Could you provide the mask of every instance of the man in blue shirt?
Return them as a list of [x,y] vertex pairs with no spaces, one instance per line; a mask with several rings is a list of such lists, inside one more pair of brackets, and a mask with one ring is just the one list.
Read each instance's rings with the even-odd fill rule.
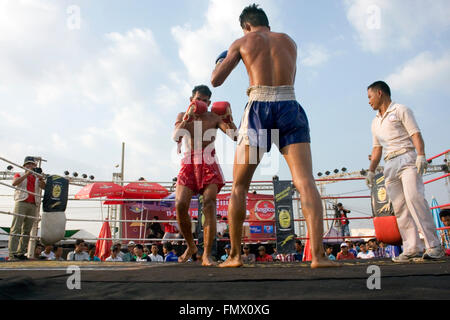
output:
[[163,245],[164,261],[165,262],[178,262],[178,257],[173,250],[173,246],[168,242],[164,243]]

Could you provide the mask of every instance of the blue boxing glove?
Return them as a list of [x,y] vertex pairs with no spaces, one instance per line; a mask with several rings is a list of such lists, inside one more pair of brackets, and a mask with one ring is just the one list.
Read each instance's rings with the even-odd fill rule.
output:
[[216,65],[222,62],[227,56],[228,51],[227,50],[223,52],[217,57],[215,64],[216,64]]

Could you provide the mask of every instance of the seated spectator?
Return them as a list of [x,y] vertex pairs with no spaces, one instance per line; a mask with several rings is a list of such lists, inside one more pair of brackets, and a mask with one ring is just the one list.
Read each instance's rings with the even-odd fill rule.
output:
[[149,255],[150,255],[150,251],[148,247],[144,245],[143,247],[145,248],[143,250],[144,254]]
[[351,260],[355,259],[355,255],[354,257],[353,253],[349,252],[349,249],[347,243],[343,242],[340,246],[341,250],[337,255],[337,260]]
[[122,244],[120,242],[116,242],[114,245],[118,247],[119,251],[118,253],[118,257],[120,257],[123,261],[123,256],[126,254],[122,252]]
[[99,257],[95,256],[96,246],[92,244],[90,246],[89,244],[88,251],[89,257],[89,261],[101,261],[101,259]]
[[243,247],[243,254],[241,255],[242,261],[245,264],[252,264],[256,262],[256,258],[254,254],[252,253],[250,253],[250,249],[249,245],[246,245],[246,243]]
[[[446,256],[450,256],[450,229],[446,229],[441,231],[440,230],[442,244],[445,250]],[[450,227],[450,208],[445,208],[440,211],[440,219],[445,227]]]
[[357,256],[358,259],[371,259],[375,257],[373,252],[367,250],[367,244],[365,243],[361,243],[360,246],[360,251]]
[[53,245],[46,245],[44,251],[42,251],[40,257],[45,259],[46,260],[54,260],[55,255],[53,251]]
[[294,253],[294,255],[295,261],[299,261],[301,262],[303,258],[303,246],[301,240],[296,240],[295,243],[295,247],[296,253]]
[[50,260],[59,261],[64,261],[63,256],[62,258],[63,252],[63,248],[60,246],[55,246],[54,249],[54,255],[53,259]]
[[150,257],[149,257],[144,253],[144,249],[143,245],[139,244],[137,244],[134,249],[134,251],[135,255],[131,261],[140,262],[149,262],[151,261]]
[[44,250],[44,246],[42,244],[38,243],[36,243],[34,253],[30,259],[31,260],[46,260],[46,258],[41,256],[41,254]]
[[346,242],[347,243],[349,252],[350,252],[356,257],[358,252],[355,245],[350,239],[346,239],[345,243]]
[[266,249],[264,246],[260,246],[259,248],[258,246],[258,256],[256,259],[257,262],[273,262],[273,260],[272,256],[266,253]]
[[135,256],[134,252],[135,244],[133,241],[129,241],[128,245],[127,246],[128,252],[123,255],[122,260],[122,261],[127,262],[133,261],[133,257]]
[[225,254],[221,256],[220,260],[225,261],[228,259],[231,249],[231,245],[230,244],[226,244],[224,248],[225,252]]
[[75,249],[67,255],[67,260],[70,261],[89,261],[89,255],[86,251],[87,246],[83,239],[77,239],[75,245]]
[[178,257],[174,251],[174,249],[171,243],[167,242],[166,241],[163,245],[164,261],[165,262],[178,262]]
[[121,257],[119,256],[120,248],[117,244],[115,245],[113,245],[111,249],[111,254],[107,259],[106,257],[105,261],[110,262],[121,262],[123,261]]
[[332,253],[333,251],[333,247],[329,245],[326,248],[326,256],[328,259],[333,261],[337,259],[336,258]]
[[151,247],[151,254],[149,256],[152,262],[164,262],[164,260],[162,256],[158,254],[159,249],[157,245],[155,244],[154,243]]
[[376,239],[375,238],[368,240],[369,251],[372,251],[374,255],[374,258],[385,258],[385,252],[384,248],[379,247]]

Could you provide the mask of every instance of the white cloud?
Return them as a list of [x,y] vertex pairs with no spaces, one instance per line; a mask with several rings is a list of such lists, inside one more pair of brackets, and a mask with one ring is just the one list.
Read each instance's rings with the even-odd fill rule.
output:
[[407,62],[392,74],[386,78],[387,81],[393,89],[408,94],[427,91],[426,90],[447,92],[450,85],[450,52],[445,53],[440,57],[435,57],[431,52],[423,52]]
[[428,38],[434,34],[438,34],[450,26],[450,21],[448,18],[448,12],[450,12],[450,2],[447,0],[398,0],[394,1],[388,0],[345,0],[344,2],[347,12],[347,19],[356,31],[356,39],[364,50],[370,51],[376,53],[381,53],[385,50],[394,50],[411,48],[419,40]]
[[[208,8],[205,14],[206,18],[204,24],[199,28],[193,31],[190,25],[176,26],[172,28],[172,34],[179,46],[179,56],[185,65],[187,69],[189,76],[193,82],[202,82],[206,83],[210,78],[214,65],[215,58],[222,52],[228,49],[233,41],[243,36],[242,30],[239,24],[239,16],[243,9],[250,4],[244,0],[232,0],[228,1],[210,0]],[[269,0],[258,1],[268,17],[272,28],[274,24],[276,28],[278,10],[275,3]]]
[[300,62],[302,66],[311,67],[316,67],[325,63],[330,59],[330,55],[327,50],[324,46],[317,44],[311,43],[304,46],[304,49],[300,47]]

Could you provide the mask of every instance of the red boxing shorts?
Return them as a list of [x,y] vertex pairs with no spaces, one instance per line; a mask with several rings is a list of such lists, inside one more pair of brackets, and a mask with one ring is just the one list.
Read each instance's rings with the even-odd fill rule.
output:
[[181,162],[181,169],[177,178],[177,185],[185,186],[192,190],[195,194],[202,193],[207,186],[212,184],[216,184],[218,188],[218,193],[225,184],[225,182],[222,171],[215,156],[215,150],[206,150],[204,149],[200,151],[194,151],[187,153]]

